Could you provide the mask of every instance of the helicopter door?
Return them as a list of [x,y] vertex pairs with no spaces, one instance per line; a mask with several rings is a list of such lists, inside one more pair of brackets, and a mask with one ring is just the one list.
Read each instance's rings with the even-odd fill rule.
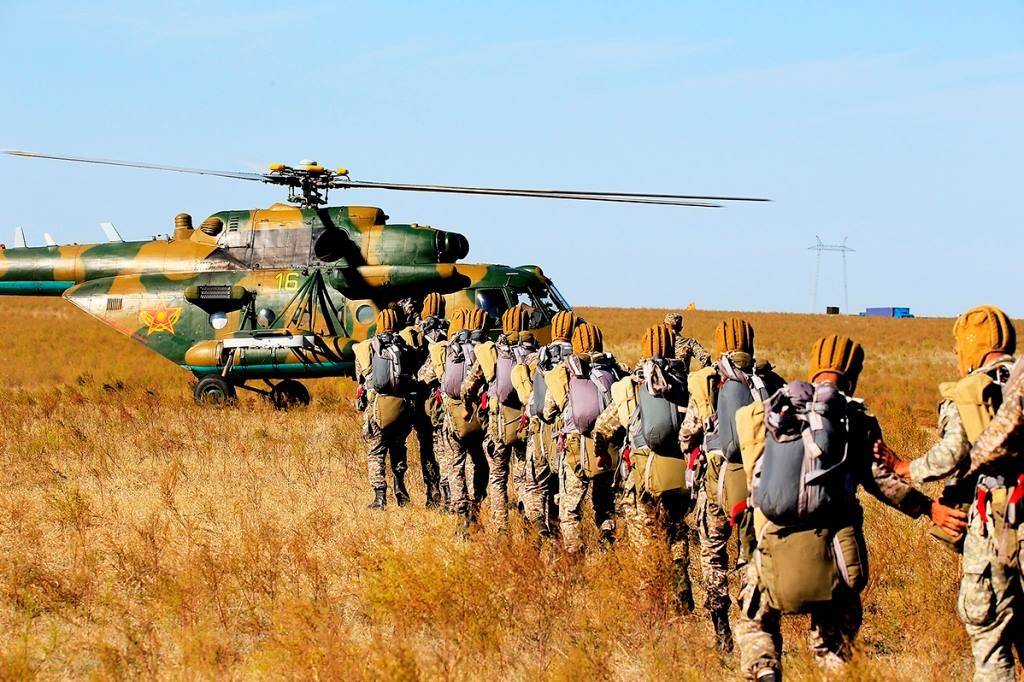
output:
[[272,269],[295,268],[306,267],[309,262],[311,235],[311,228],[309,221],[297,222],[279,222],[264,219],[254,223],[252,261],[252,268]]

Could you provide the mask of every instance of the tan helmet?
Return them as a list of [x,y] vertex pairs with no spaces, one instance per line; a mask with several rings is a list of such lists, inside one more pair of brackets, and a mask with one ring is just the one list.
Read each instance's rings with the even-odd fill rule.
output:
[[551,338],[555,341],[570,341],[573,332],[579,321],[578,315],[572,311],[560,311],[552,317],[551,324]]
[[467,309],[465,320],[465,329],[472,331],[485,331],[488,326],[488,317],[487,312],[479,308]]
[[573,333],[571,342],[574,354],[581,355],[587,353],[598,353],[603,352],[603,334],[600,329],[594,324],[587,322],[577,325]]
[[394,309],[386,308],[378,313],[376,320],[376,329],[377,333],[393,333],[398,330],[399,318],[397,313]]
[[424,299],[420,314],[422,318],[433,317],[444,317],[445,313],[445,299],[440,293],[434,292],[430,292]]
[[754,355],[754,331],[750,323],[740,318],[729,318],[719,323],[715,329],[715,335],[716,349],[719,354],[724,354],[738,351]]
[[658,324],[650,327],[645,331],[641,339],[641,345],[640,350],[642,359],[662,358],[669,357],[674,353],[672,334],[665,324]]
[[453,335],[466,328],[466,317],[470,310],[463,308],[459,308],[451,314],[449,333]]
[[856,383],[863,368],[865,354],[862,346],[848,337],[839,335],[830,335],[818,339],[813,345],[811,350],[808,380],[813,383],[823,372],[835,372],[841,374],[848,383],[851,391],[856,387]]
[[501,326],[502,332],[506,335],[528,330],[530,323],[530,313],[524,305],[518,304],[504,311],[501,317]]
[[982,366],[986,355],[993,353],[1013,354],[1015,350],[1016,334],[1012,321],[1001,309],[988,305],[982,305],[967,311],[958,318],[953,329],[956,350],[960,372],[965,375]]

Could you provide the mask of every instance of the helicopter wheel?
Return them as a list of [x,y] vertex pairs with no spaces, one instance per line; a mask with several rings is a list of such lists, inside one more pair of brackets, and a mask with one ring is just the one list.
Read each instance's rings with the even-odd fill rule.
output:
[[208,376],[201,379],[194,388],[194,398],[198,405],[224,405],[232,403],[236,400],[237,396],[234,385],[226,381],[219,376]]
[[279,409],[287,409],[293,407],[299,407],[308,405],[311,399],[308,389],[298,381],[290,379],[286,379],[275,384],[271,389],[268,396],[273,405]]

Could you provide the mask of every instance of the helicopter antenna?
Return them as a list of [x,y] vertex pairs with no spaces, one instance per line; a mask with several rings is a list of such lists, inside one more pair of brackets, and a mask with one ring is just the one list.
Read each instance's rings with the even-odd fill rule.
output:
[[768,202],[765,198],[721,196],[537,189],[498,188],[400,183],[353,180],[346,168],[328,169],[312,161],[304,161],[295,167],[280,163],[271,164],[268,173],[221,171],[155,164],[50,154],[20,150],[7,149],[0,151],[15,156],[137,168],[222,177],[260,182],[288,187],[288,201],[310,209],[326,204],[330,189],[374,189],[471,195],[523,197],[711,208],[721,207],[720,202]]

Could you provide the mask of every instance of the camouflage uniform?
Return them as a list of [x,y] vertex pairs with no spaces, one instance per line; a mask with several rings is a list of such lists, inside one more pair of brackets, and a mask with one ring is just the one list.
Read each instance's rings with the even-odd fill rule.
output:
[[[627,473],[623,480],[619,500],[620,509],[625,519],[630,542],[640,547],[650,546],[654,542],[663,541],[667,543],[673,563],[672,576],[674,591],[681,599],[690,601],[682,605],[687,611],[692,608],[692,588],[689,576],[689,538],[690,530],[685,519],[693,507],[689,493],[673,492],[664,493],[656,498],[638,488],[635,477]],[[595,448],[602,448],[622,440],[626,434],[618,415],[618,404],[612,403],[598,418],[593,429]],[[643,361],[630,374],[630,379],[637,384],[643,383]]]
[[[480,503],[486,496],[489,473],[487,461],[484,451],[484,432],[478,432],[460,436],[455,420],[463,418],[454,412],[459,401],[445,394],[443,398],[444,414],[444,425],[443,430],[450,467],[448,472],[452,511],[468,519],[474,519]],[[472,500],[466,474],[467,463],[472,463],[473,468],[472,487]],[[452,345],[458,342],[459,336],[448,340],[448,350],[446,354],[450,356]],[[472,365],[466,368],[467,374]],[[479,342],[471,341],[474,346]],[[486,415],[479,415],[482,420]]]
[[[697,533],[700,546],[700,559],[705,588],[705,608],[713,614],[727,614],[731,603],[729,592],[729,566],[728,543],[732,534],[732,523],[729,513],[721,506],[717,490],[708,490],[708,479],[704,477],[697,482],[696,519]],[[715,432],[705,433],[705,425],[700,418],[694,397],[691,395],[679,435],[682,452],[690,453],[700,448],[706,458],[718,457],[714,464],[720,468],[719,477],[725,476],[725,469]],[[742,517],[738,534],[741,550],[738,555],[737,568],[743,568],[754,546],[752,519],[748,513]],[[766,393],[772,393],[783,385],[784,380],[773,372],[769,362],[756,365],[755,373],[764,381]]]
[[[1013,529],[1006,521],[1005,502],[1018,483],[1017,477],[1022,471],[1019,462],[1014,466],[1009,458],[999,462],[990,462],[980,474],[977,485],[987,491],[991,503],[979,508],[978,496],[969,490],[971,502],[963,548],[962,575],[957,610],[970,639],[975,663],[975,681],[1014,680],[1014,647],[1016,622],[1024,612],[1024,597],[1019,560],[1020,525]],[[940,440],[923,455],[910,463],[910,479],[915,484],[944,479],[974,481],[963,474],[970,468],[972,449],[957,406],[952,400],[943,400],[939,407]],[[998,447],[1001,433],[1007,433],[1007,417],[1012,418],[1014,407],[1011,399],[1009,409],[998,422],[994,420],[978,440],[981,446]],[[996,373],[1005,359],[979,369],[972,373]],[[1019,415],[1020,397],[1015,403]],[[1020,391],[1018,378],[1016,390]]]
[[[847,458],[852,485],[849,500],[836,502],[836,509],[850,515],[841,522],[859,528],[862,524],[863,512],[855,492],[857,484],[882,502],[914,518],[929,511],[931,501],[885,466],[874,460],[873,444],[881,438],[881,431],[874,417],[866,412],[851,412]],[[742,671],[750,680],[766,669],[781,671],[782,636],[780,629],[781,613],[769,606],[762,578],[758,571],[759,561],[752,561],[747,565],[745,583],[741,596],[740,616],[735,625],[735,637],[740,650]],[[814,609],[810,614],[810,645],[823,669],[841,669],[851,655],[853,641],[861,625],[862,610],[859,594],[841,585],[830,604]]]
[[[502,424],[503,418],[499,401],[487,383],[483,368],[478,360],[471,369],[462,387],[462,395],[465,402],[476,400],[482,389],[488,393],[488,420],[484,443],[484,451],[489,467],[488,490],[492,520],[498,530],[507,529],[508,511],[508,493],[510,474],[514,468],[513,481],[519,501],[527,511],[524,489],[525,481],[526,435],[520,443],[505,444],[502,431],[507,428],[525,429],[521,424],[511,425]],[[522,363],[535,368],[537,355],[536,346],[532,339],[518,346],[525,354]],[[507,343],[499,340],[499,344],[503,343],[511,351]]]
[[974,443],[971,452],[971,474],[988,465],[997,464],[1004,460],[1015,460],[1019,463],[1024,454],[1024,358],[1020,358],[1013,367],[1009,380],[1003,390],[1003,402],[990,424]]
[[[615,503],[614,485],[615,471],[610,471],[597,475],[590,479],[581,478],[564,456],[564,443],[567,438],[581,439],[581,434],[560,432],[557,436],[560,446],[557,466],[559,490],[558,496],[559,526],[563,544],[566,550],[577,553],[584,549],[579,529],[583,504],[589,492],[595,521],[603,542],[609,543],[613,540],[615,527],[614,519]],[[568,405],[568,395],[563,403],[559,405],[550,389],[545,396],[542,418],[547,422],[563,422],[562,416]],[[604,360],[616,379],[627,373],[609,354]],[[597,425],[596,421],[594,427],[596,433]]]
[[558,493],[558,456],[554,435],[558,428],[557,417],[554,422],[543,420],[543,397],[538,391],[538,381],[542,381],[543,373],[551,370],[573,351],[568,341],[555,341],[540,349],[537,356],[537,364],[534,374],[534,390],[526,407],[529,425],[524,477],[524,492],[528,518],[542,528],[542,532],[550,532],[558,517],[557,499]]
[[441,409],[438,378],[427,349],[431,343],[443,343],[446,339],[443,321],[436,319],[426,324],[429,329],[424,332],[424,320],[417,320],[416,328],[423,342],[418,357],[421,363],[415,375],[416,391],[414,419],[413,424],[418,441],[423,479],[427,489],[429,505],[432,490],[438,490],[440,505],[446,509],[450,501],[448,474],[450,467],[450,456],[443,433],[443,421],[440,417]]
[[[665,318],[665,323],[673,330],[674,340],[674,358],[679,364],[680,371],[684,377],[693,369],[693,361],[696,361],[698,367],[707,367],[712,365],[712,355],[695,339],[682,335],[682,316],[677,313],[668,313]],[[675,327],[678,323],[679,329],[677,333]]]
[[[411,429],[411,404],[407,401],[405,415],[386,427],[382,427],[375,418],[377,402],[380,397],[370,385],[371,367],[359,367],[358,381],[361,388],[361,394],[357,401],[357,408],[363,412],[362,436],[368,447],[368,475],[370,484],[378,498],[375,502],[384,502],[387,487],[386,470],[386,460],[389,456],[394,481],[396,498],[401,505],[409,499],[404,484],[404,476],[407,469],[407,458],[406,441]],[[394,335],[394,342],[400,347],[403,360],[412,358],[409,347],[398,337]],[[379,335],[371,343],[371,350],[380,337]],[[405,374],[402,379],[405,384],[409,377]]]

